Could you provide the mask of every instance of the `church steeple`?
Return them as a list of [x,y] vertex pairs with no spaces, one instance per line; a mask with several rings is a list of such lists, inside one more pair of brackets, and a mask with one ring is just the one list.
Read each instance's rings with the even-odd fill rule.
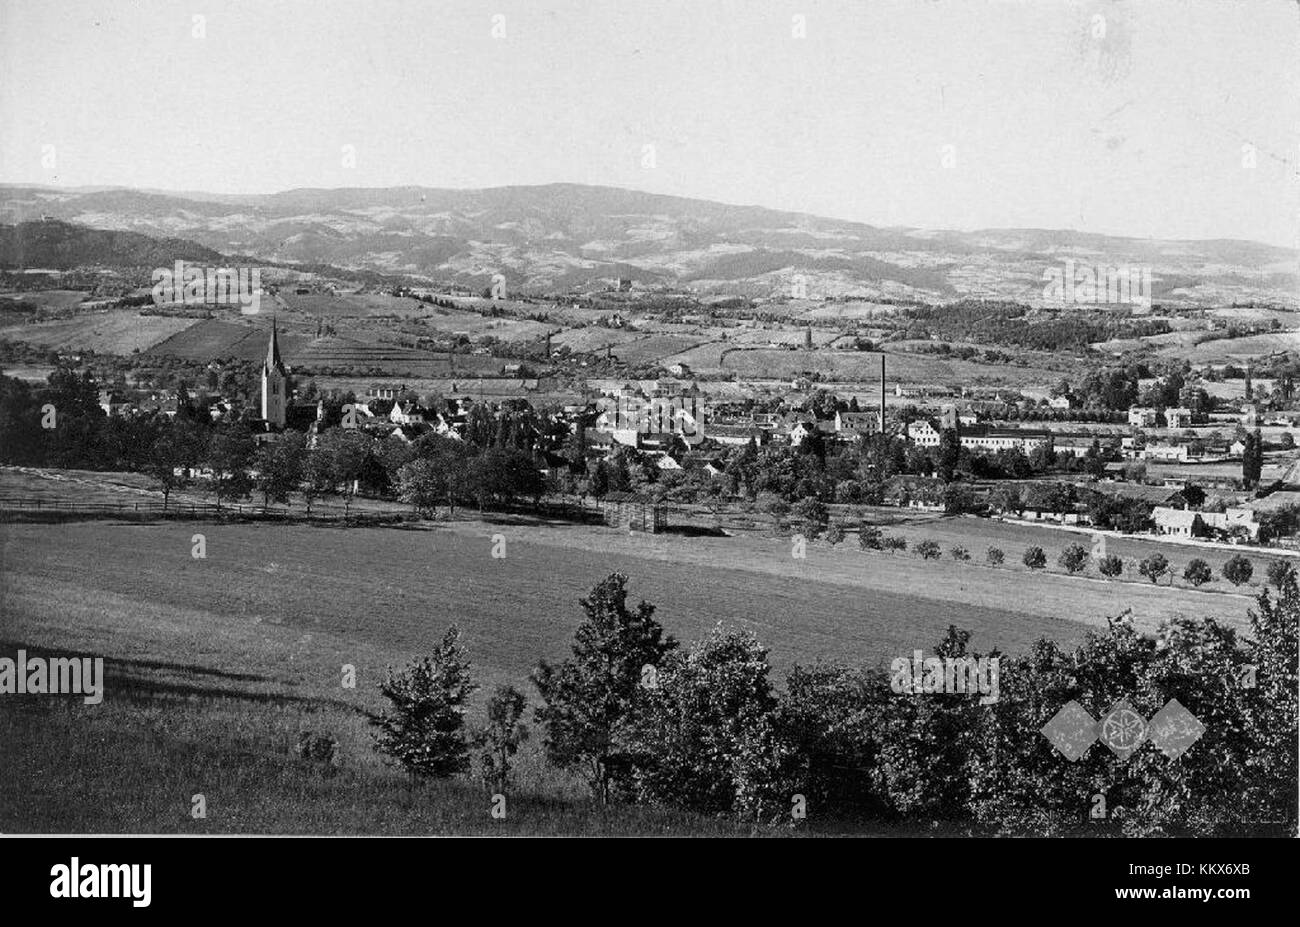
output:
[[273,316],[272,330],[261,375],[261,411],[263,420],[278,428],[284,428],[287,418],[287,406],[289,387],[289,375],[279,352],[277,324]]
[[272,369],[277,370],[283,374],[285,370],[281,357],[278,345],[278,340],[277,323],[273,316],[271,336],[268,345],[265,363],[265,367]]

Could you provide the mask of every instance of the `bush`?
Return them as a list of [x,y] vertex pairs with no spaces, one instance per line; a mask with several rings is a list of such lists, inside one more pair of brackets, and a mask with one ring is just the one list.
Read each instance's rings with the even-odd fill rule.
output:
[[1194,558],[1187,564],[1183,575],[1184,579],[1190,582],[1196,587],[1212,580],[1213,576],[1210,566],[1203,559]]
[[[641,689],[631,719],[629,740],[634,761],[635,792],[639,800],[684,808],[703,814],[741,814],[756,818],[769,803],[763,783],[769,763],[764,760],[765,744],[770,742],[771,715],[776,705],[766,650],[749,631],[725,629],[718,624],[707,639],[693,646],[688,654],[672,653],[661,662],[655,687]],[[788,793],[774,800],[788,803]]]
[[480,748],[481,781],[489,788],[498,792],[504,792],[509,784],[512,765],[511,761],[521,745],[528,737],[528,729],[521,721],[526,705],[526,697],[511,685],[502,685],[497,687],[487,704],[487,722],[480,730],[474,743]]
[[1046,565],[1046,557],[1045,553],[1041,547],[1035,545],[1028,548],[1025,552],[1022,559],[1023,564],[1032,569],[1043,569]]
[[986,550],[986,561],[991,566],[1000,566],[1004,563],[1005,557],[1004,552],[999,548],[991,546]]
[[968,561],[971,559],[968,550],[961,546],[953,546],[950,550],[950,555],[954,560],[963,561]]
[[880,528],[868,524],[864,522],[859,526],[858,533],[860,548],[864,550],[880,550],[883,546],[882,540],[883,534]]
[[836,522],[829,525],[826,530],[826,540],[832,545],[836,545],[844,541],[846,534],[844,527],[841,523]]
[[1280,590],[1285,588],[1289,584],[1295,582],[1296,572],[1292,564],[1284,560],[1274,560],[1266,570],[1268,582]]
[[1139,568],[1140,574],[1150,579],[1151,583],[1156,583],[1169,569],[1168,559],[1162,554],[1156,553],[1140,561]]
[[464,705],[468,697],[477,687],[470,682],[468,658],[458,642],[459,630],[454,624],[447,631],[432,655],[412,662],[402,671],[395,672],[390,668],[379,690],[392,705],[371,721],[379,730],[375,734],[375,749],[400,765],[414,778],[448,777],[465,771],[469,768],[468,742],[464,729]]
[[885,550],[890,551],[906,551],[908,547],[906,539],[900,536],[891,535],[884,537],[882,543]]
[[1075,574],[1083,570],[1087,563],[1089,555],[1088,551],[1083,545],[1075,543],[1069,546],[1059,555],[1058,563],[1071,574]]
[[925,560],[938,559],[941,555],[941,550],[939,544],[932,540],[925,540],[917,544],[914,549],[915,553],[920,556]]
[[1250,560],[1239,554],[1233,556],[1227,561],[1222,569],[1222,576],[1236,586],[1249,582],[1253,575],[1253,566]]
[[1111,554],[1099,559],[1098,564],[1098,569],[1101,574],[1108,577],[1116,577],[1121,575],[1123,571],[1123,560],[1117,555]]

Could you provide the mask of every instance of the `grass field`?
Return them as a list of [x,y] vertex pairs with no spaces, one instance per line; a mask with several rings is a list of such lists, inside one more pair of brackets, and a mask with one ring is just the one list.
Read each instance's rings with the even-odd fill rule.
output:
[[0,338],[66,351],[92,350],[98,353],[129,355],[135,350],[146,351],[197,324],[191,319],[141,314],[132,310],[111,310],[82,313],[71,319],[0,327]]
[[[612,569],[628,573],[631,595],[656,603],[658,620],[684,643],[701,638],[718,620],[750,629],[767,645],[778,681],[792,665],[826,658],[877,665],[916,649],[931,650],[950,623],[973,630],[976,648],[1020,652],[1039,636],[1070,643],[1128,606],[1145,630],[1173,614],[1214,615],[1240,626],[1251,600],[1243,595],[1029,572],[1016,562],[1022,544],[1038,542],[1052,554],[1075,538],[1067,533],[979,520],[919,518],[890,531],[969,546],[997,541],[1009,554],[1005,569],[864,551],[815,541],[799,559],[788,541],[747,533],[731,537],[642,536],[602,527],[548,526],[521,519],[471,520],[391,529],[209,522],[0,524],[0,650],[104,655],[109,685],[100,707],[61,700],[5,699],[0,721],[0,831],[111,831],[209,833],[739,833],[729,825],[649,808],[601,809],[589,804],[579,783],[544,765],[537,737],[524,746],[506,822],[488,816],[489,796],[464,780],[410,789],[374,756],[365,715],[381,707],[375,687],[385,668],[427,651],[449,623],[461,625],[479,685],[469,716],[479,721],[487,689],[511,682],[535,697],[526,676],[540,658],[563,658],[580,617],[577,599]],[[127,495],[148,490],[140,478],[68,473],[52,493]],[[337,774],[295,756],[291,747],[304,729],[337,736],[344,764]],[[189,817],[191,797],[202,793],[209,804],[206,820]],[[342,688],[342,665],[357,667],[357,689]],[[6,474],[6,484],[30,488],[38,476]],[[190,555],[196,532],[205,535],[206,558]],[[490,556],[496,534],[506,539],[505,559]]]
[[[469,783],[448,783],[408,792],[370,751],[364,714],[380,707],[375,687],[384,667],[426,651],[451,621],[461,624],[480,685],[510,682],[530,691],[524,678],[539,658],[563,658],[581,615],[575,600],[611,569],[628,571],[633,595],[654,601],[668,631],[687,641],[700,637],[720,618],[752,628],[769,644],[778,672],[815,656],[884,657],[935,644],[949,620],[975,628],[981,645],[1023,646],[1039,633],[1070,639],[1077,627],[986,608],[952,609],[933,601],[822,582],[817,577],[736,570],[703,550],[677,564],[620,543],[626,539],[613,529],[587,529],[586,548],[550,543],[543,529],[469,523],[431,531],[170,523],[140,526],[82,522],[61,526],[0,525],[0,650],[105,655],[110,675],[103,705],[7,699],[0,720],[0,830],[195,832],[426,833],[727,833],[728,825],[641,808],[605,813],[588,805],[578,785],[543,765],[535,738],[521,755],[516,802],[506,824],[490,820],[487,796]],[[344,769],[333,777],[293,756],[291,748],[301,730],[326,731],[340,740]],[[204,794],[210,815],[201,822],[187,816],[192,794]],[[357,667],[357,689],[342,689],[340,670],[346,662]],[[490,557],[492,533],[508,535],[506,559]],[[191,558],[194,532],[206,535],[207,559]],[[470,714],[477,721],[484,693],[478,693]]]

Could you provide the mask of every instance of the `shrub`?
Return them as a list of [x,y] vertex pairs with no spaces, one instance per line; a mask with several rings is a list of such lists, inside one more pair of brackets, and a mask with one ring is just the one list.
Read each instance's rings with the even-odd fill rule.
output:
[[986,560],[989,565],[994,566],[1000,566],[1004,563],[1005,557],[1004,552],[999,548],[991,546],[987,549],[986,556]]
[[509,784],[512,765],[511,761],[521,745],[528,737],[528,729],[521,721],[526,705],[526,696],[511,685],[502,685],[497,687],[487,704],[487,722],[480,730],[475,740],[476,746],[481,747],[480,760],[482,781],[489,788],[503,793]]
[[660,665],[655,686],[641,689],[630,724],[636,795],[640,800],[686,808],[702,814],[757,812],[765,805],[762,786],[763,754],[777,700],[770,682],[766,649],[747,631],[725,629],[720,625],[686,654],[672,653]]
[[1280,590],[1285,588],[1288,584],[1295,581],[1296,572],[1292,564],[1284,560],[1274,560],[1268,567],[1266,573],[1268,582]]
[[889,535],[884,537],[882,542],[885,550],[890,551],[906,551],[908,547],[906,539],[900,536]]
[[371,721],[379,729],[375,734],[375,749],[403,767],[412,778],[448,777],[465,771],[469,768],[468,743],[464,729],[464,705],[468,697],[477,687],[470,682],[468,658],[458,642],[459,630],[454,624],[446,632],[441,643],[430,656],[413,661],[403,670],[395,672],[390,667],[379,691],[392,705]]
[[1046,557],[1045,553],[1041,547],[1035,545],[1028,548],[1023,555],[1022,562],[1028,567],[1032,569],[1040,569],[1046,567]]
[[1222,569],[1222,576],[1236,586],[1249,582],[1253,574],[1253,566],[1250,560],[1239,554],[1233,556],[1227,561]]
[[836,545],[844,541],[846,534],[844,527],[841,523],[836,522],[830,524],[826,529],[826,540],[832,545]]
[[864,522],[859,526],[858,535],[860,548],[864,550],[877,550],[882,549],[883,545],[882,541],[883,534],[880,528],[868,524]]
[[1151,583],[1156,583],[1169,569],[1169,564],[1167,559],[1163,554],[1155,553],[1140,562],[1139,567],[1140,574],[1150,579]]
[[1203,559],[1195,558],[1187,564],[1183,574],[1184,579],[1190,582],[1197,587],[1212,580],[1213,576],[1210,566]]
[[950,550],[950,555],[954,560],[963,561],[968,561],[971,559],[968,550],[961,546],[953,546]]
[[1089,555],[1088,551],[1083,545],[1075,543],[1069,546],[1059,555],[1058,563],[1072,575],[1083,570],[1087,563]]
[[913,550],[925,560],[938,559],[941,555],[941,550],[939,544],[932,540],[926,540],[918,543]]
[[1098,569],[1101,574],[1108,577],[1116,577],[1121,575],[1123,571],[1123,560],[1117,555],[1111,554],[1099,559],[1098,564]]

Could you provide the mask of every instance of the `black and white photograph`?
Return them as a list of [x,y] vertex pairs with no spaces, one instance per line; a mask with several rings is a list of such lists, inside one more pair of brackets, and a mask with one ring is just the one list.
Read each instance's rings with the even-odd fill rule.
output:
[[1226,914],[1252,898],[1247,849],[1297,837],[1300,524],[1300,5],[1292,0],[284,0],[0,0],[0,848],[40,863],[21,891],[70,910],[144,909],[177,885],[160,867],[192,853],[333,854],[332,867],[433,837],[501,853],[511,837],[620,848],[707,844],[834,847],[870,838],[1045,867],[1055,845],[1109,860],[1079,877],[1099,904],[1205,903]]

